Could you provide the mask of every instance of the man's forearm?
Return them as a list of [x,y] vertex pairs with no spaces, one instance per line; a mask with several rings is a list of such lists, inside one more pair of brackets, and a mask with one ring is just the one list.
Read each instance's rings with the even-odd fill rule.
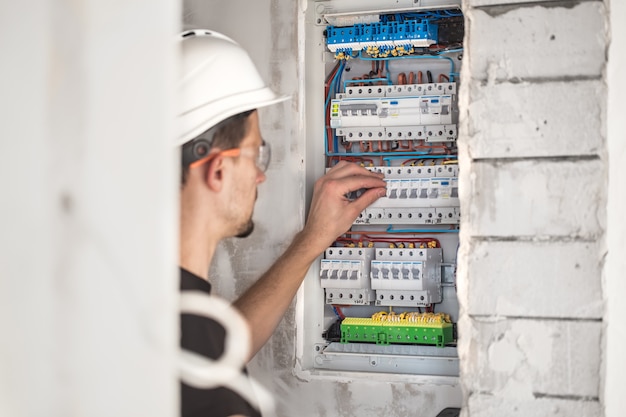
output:
[[[381,174],[371,172],[355,164],[341,161],[316,182],[309,213],[305,227],[295,238],[289,248],[278,260],[235,304],[250,324],[252,333],[252,358],[269,338],[289,306],[312,262],[343,233],[348,230],[359,213],[377,199],[386,194],[386,185]],[[357,200],[350,200],[345,197],[349,192],[366,189]]]
[[300,233],[285,252],[256,283],[245,292],[234,304],[247,320],[251,328],[252,342],[250,360],[270,337],[290,305],[309,268],[318,255],[317,251],[308,249]]

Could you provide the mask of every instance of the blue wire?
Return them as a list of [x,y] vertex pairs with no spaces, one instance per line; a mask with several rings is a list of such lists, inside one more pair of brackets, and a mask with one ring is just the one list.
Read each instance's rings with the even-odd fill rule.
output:
[[[328,135],[326,125],[324,128],[324,136],[325,152],[328,152]],[[324,115],[326,115],[327,108],[330,101],[331,93],[330,95],[330,90],[329,88],[329,93],[325,103],[324,111]]]
[[335,95],[339,93],[340,80],[342,76],[343,70],[346,64],[346,63],[345,59],[340,65],[339,69],[338,70],[333,79],[331,87],[335,86],[334,87],[334,93]]
[[[334,95],[331,93],[339,83],[336,81],[341,78],[341,74],[343,73],[343,70],[346,65],[346,61],[342,61],[339,65],[339,69],[338,69],[330,83],[328,90],[328,97],[326,97],[326,101],[324,104],[324,115],[326,115],[326,110],[328,107],[329,102],[330,104],[330,98]],[[328,133],[326,128],[324,125],[324,151],[328,153]],[[335,135],[333,132],[334,145],[334,149],[337,149],[337,140]]]
[[[456,155],[433,155],[423,159],[455,159],[459,157]],[[387,161],[389,167],[391,160],[398,159],[408,159],[404,156],[390,156],[392,157],[383,158],[383,161]],[[411,159],[417,159],[415,158],[408,158]]]
[[[375,156],[373,157],[380,156],[397,156],[398,152],[368,152],[346,153],[339,153],[335,152],[331,153],[329,152],[326,156]],[[411,152],[402,153],[408,157],[403,159],[414,159],[410,156],[430,155],[430,154],[430,152],[413,151]],[[432,158],[431,155],[426,159]]]

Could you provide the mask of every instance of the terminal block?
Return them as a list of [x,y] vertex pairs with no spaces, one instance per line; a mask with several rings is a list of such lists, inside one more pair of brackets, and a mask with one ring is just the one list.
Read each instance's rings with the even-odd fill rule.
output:
[[401,318],[397,317],[393,320],[381,320],[373,318],[360,318],[346,317],[341,324],[341,343],[355,342],[366,343],[374,343],[382,345],[395,344],[424,344],[442,347],[454,341],[453,326],[449,319],[443,314],[424,313]]
[[358,24],[342,27],[330,26],[326,27],[327,45],[328,49],[333,52],[348,52],[364,50],[372,51],[372,47],[382,51],[400,50],[409,50],[414,47],[427,47],[437,42],[437,24],[430,22],[427,18],[417,20],[407,20],[403,22],[379,22],[367,24]]

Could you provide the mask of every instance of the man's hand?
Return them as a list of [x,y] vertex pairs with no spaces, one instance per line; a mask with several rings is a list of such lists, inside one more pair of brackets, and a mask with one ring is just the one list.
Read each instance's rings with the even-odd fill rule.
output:
[[[313,261],[342,234],[348,230],[361,211],[386,193],[386,184],[382,174],[371,172],[355,164],[342,161],[316,182],[307,222],[303,230],[299,233],[286,251],[262,277],[236,301],[235,305],[246,318],[252,330],[252,356],[256,353],[268,339],[280,321]],[[345,196],[357,190],[365,190],[359,197],[353,200]]]
[[[372,172],[356,164],[341,161],[316,182],[307,222],[300,236],[306,239],[307,245],[321,253],[335,241],[339,236],[347,231],[361,212],[379,198],[386,195],[386,185],[382,174]],[[345,196],[355,191],[365,189],[360,196],[352,201]]]

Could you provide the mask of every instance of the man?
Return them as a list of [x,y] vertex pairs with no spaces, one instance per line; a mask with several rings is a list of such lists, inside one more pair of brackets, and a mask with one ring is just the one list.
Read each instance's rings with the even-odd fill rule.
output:
[[[269,162],[269,144],[262,139],[257,109],[283,100],[266,87],[246,52],[229,38],[214,32],[199,30],[182,34],[182,109],[179,119],[181,131],[177,144],[182,145],[183,183],[181,190],[180,247],[181,290],[211,292],[208,273],[212,257],[220,240],[235,236],[247,236],[253,229],[252,215],[258,185],[266,179],[264,172]],[[271,335],[287,309],[311,264],[340,235],[349,229],[353,221],[364,208],[385,194],[385,183],[380,176],[356,165],[341,162],[316,182],[306,226],[296,235],[288,249],[264,275],[233,304],[249,325],[251,342],[249,359],[253,357]],[[225,388],[197,389],[182,383],[182,401],[183,416],[229,416],[238,415],[255,416],[259,413],[237,393]],[[182,347],[216,360],[224,351],[225,330],[214,321],[184,313],[181,318],[182,334]],[[349,201],[344,195],[360,189],[367,189],[357,200]]]

